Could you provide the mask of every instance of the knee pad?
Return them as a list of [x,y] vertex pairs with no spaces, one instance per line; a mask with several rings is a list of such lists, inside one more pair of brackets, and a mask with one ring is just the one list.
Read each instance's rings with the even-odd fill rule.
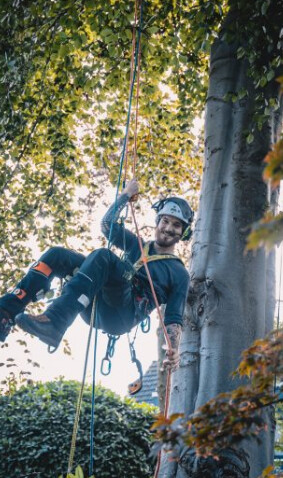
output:
[[31,270],[35,271],[39,273],[48,278],[52,273],[52,269],[45,263],[40,261],[36,261],[31,267]]
[[20,288],[15,288],[11,293],[15,295],[18,299],[22,300],[27,296],[27,292],[24,290]]

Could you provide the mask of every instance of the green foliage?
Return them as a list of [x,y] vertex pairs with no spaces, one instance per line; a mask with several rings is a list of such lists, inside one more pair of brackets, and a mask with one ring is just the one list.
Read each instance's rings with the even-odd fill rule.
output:
[[[29,263],[31,253],[26,244],[32,234],[42,248],[57,243],[66,244],[69,238],[75,236],[84,240],[84,246],[91,248],[88,223],[83,213],[85,207],[104,193],[98,188],[104,184],[92,171],[105,171],[112,182],[116,181],[126,118],[130,75],[130,63],[135,1],[101,0],[65,0],[26,2],[8,0],[0,4],[0,31],[2,40],[0,46],[0,102],[1,106],[0,131],[1,144],[0,148],[1,278],[6,284],[11,278],[11,272],[19,263],[15,256],[15,248],[23,268]],[[251,80],[258,91],[253,125],[247,135],[248,141],[253,141],[255,127],[260,129],[279,105],[276,98],[266,98],[269,84],[273,81],[281,64],[280,45],[281,10],[277,2],[257,0],[253,2],[212,0],[181,1],[154,0],[144,3],[144,19],[142,38],[137,175],[141,181],[145,193],[154,196],[187,190],[184,184],[190,184],[189,196],[199,187],[201,170],[201,148],[196,150],[192,127],[194,119],[203,113],[208,83],[208,63],[210,47],[221,30],[224,40],[239,42],[238,58],[249,63]],[[79,186],[88,187],[88,197],[78,204],[75,198]],[[247,95],[246,91],[231,92],[232,101],[240,101]],[[133,130],[131,126],[129,150],[131,160]],[[227,25],[227,14],[233,12]]]
[[233,446],[240,440],[249,437],[257,437],[259,432],[265,428],[265,417],[262,412],[266,407],[279,401],[278,395],[273,391],[274,375],[276,373],[279,383],[283,373],[283,330],[271,333],[266,339],[257,340],[250,348],[243,352],[243,359],[237,370],[237,376],[242,377],[249,377],[249,384],[241,386],[230,392],[220,394],[201,407],[187,420],[180,414],[173,415],[167,419],[162,416],[155,422],[156,436],[160,443],[164,443],[169,451],[177,450],[180,442],[185,442],[190,448],[194,448],[199,456],[217,456],[224,449]]
[[[77,187],[83,185],[89,187],[89,197],[98,197],[98,183],[89,170],[105,168],[114,183],[117,177],[121,141],[124,131],[129,82],[134,2],[99,1],[95,2],[83,0],[25,3],[9,0],[0,6],[0,28],[2,41],[0,51],[0,98],[1,108],[0,131],[1,142],[0,153],[0,204],[2,225],[0,239],[2,255],[2,279],[7,282],[16,263],[14,256],[15,245],[23,267],[30,261],[26,245],[31,233],[43,248],[52,243],[65,243],[70,236],[85,237],[88,227],[82,215],[82,204],[78,207],[74,199]],[[195,154],[195,162],[191,164],[193,137],[190,126],[205,97],[205,84],[200,80],[206,77],[207,55],[202,52],[198,60],[197,55],[200,40],[196,43],[186,34],[187,22],[191,15],[188,8],[184,7],[184,17],[168,2],[155,1],[147,3],[142,39],[142,62],[138,174],[146,188],[153,188],[153,194],[179,189],[181,183],[191,178],[193,187],[199,183],[200,158]],[[164,91],[164,84],[173,92],[173,96]],[[218,9],[212,9],[213,16],[219,16]],[[177,174],[181,161],[185,167]]]
[[[62,474],[66,475],[79,384],[74,382],[59,381],[22,388],[10,396],[0,396],[0,408],[1,422],[0,445],[1,466],[0,477],[25,476],[37,473],[47,478],[53,478]],[[107,477],[127,478],[150,477],[152,473],[152,465],[148,461],[148,457],[151,441],[149,429],[152,423],[152,413],[153,409],[148,406],[141,407],[130,400],[122,401],[114,393],[97,387],[96,392],[95,419],[95,476],[100,478]],[[83,400],[75,457],[75,463],[79,464],[87,477],[89,456],[89,430],[91,410],[91,390],[87,387]]]

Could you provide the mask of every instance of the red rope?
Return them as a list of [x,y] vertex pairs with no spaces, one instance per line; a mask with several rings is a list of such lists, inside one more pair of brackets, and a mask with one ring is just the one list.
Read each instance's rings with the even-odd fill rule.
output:
[[[146,257],[144,254],[142,242],[134,211],[133,203],[130,202],[131,209],[134,222],[138,239],[138,241],[141,253],[141,257],[144,264],[145,269],[154,301],[158,314],[160,322],[165,338],[166,344],[167,344],[168,352],[172,352],[172,347],[169,336],[164,323],[161,311],[156,294],[150,272],[147,263]],[[167,374],[166,389],[165,398],[164,415],[166,419],[168,415],[170,395],[171,381],[171,370],[168,370]],[[154,478],[157,478],[159,473],[161,462],[161,451],[159,451],[157,459],[157,463],[155,471]]]
[[[143,262],[153,298],[158,313],[160,324],[164,334],[167,347],[169,353],[172,353],[172,347],[169,336],[164,323],[161,310],[158,301],[149,269],[147,263],[147,259],[144,253],[143,246],[134,210],[133,202],[130,202],[131,211],[134,222],[141,254],[141,258]],[[135,117],[134,136],[134,151],[132,172],[134,177],[136,173],[137,157],[137,134],[138,128],[139,106],[140,78],[141,49],[139,44],[137,74],[136,101]],[[135,42],[137,22],[137,13],[139,0],[136,0],[135,5],[135,25],[133,31],[131,67],[130,86],[132,82],[134,63],[134,58],[136,53],[135,48]],[[171,370],[168,370],[167,374],[165,398],[164,413],[165,417],[167,418],[169,407],[171,380]],[[128,163],[127,157],[128,153],[128,136],[126,142],[126,151],[124,175],[124,179],[126,182]],[[157,463],[155,471],[154,478],[158,478],[161,461],[161,452],[159,452],[157,459]]]
[[[164,414],[165,418],[168,418],[169,401],[170,397],[171,381],[171,370],[169,370],[167,374],[166,387],[165,399]],[[160,472],[161,458],[161,451],[159,451],[157,458],[156,468],[155,469],[154,478],[158,478],[159,470]]]

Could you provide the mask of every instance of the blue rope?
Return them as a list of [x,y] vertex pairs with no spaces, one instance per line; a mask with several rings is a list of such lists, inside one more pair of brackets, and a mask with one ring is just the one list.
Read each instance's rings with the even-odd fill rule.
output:
[[92,396],[91,413],[90,436],[90,451],[89,470],[89,474],[90,478],[93,474],[94,458],[94,426],[95,404],[95,393],[96,375],[97,341],[98,337],[97,318],[97,309],[96,307],[95,330],[94,355],[93,362],[93,366],[92,389]]
[[[136,43],[135,56],[134,71],[130,90],[128,108],[126,127],[122,151],[120,161],[119,174],[116,187],[115,203],[108,242],[108,248],[111,248],[111,241],[113,230],[114,220],[117,209],[117,201],[120,187],[126,148],[128,134],[129,130],[130,122],[133,93],[137,69],[142,25],[143,2],[142,0],[140,10],[140,19]],[[89,471],[89,475],[93,476],[94,460],[94,435],[95,401],[96,368],[98,330],[97,325],[97,313],[96,311],[95,326],[96,330],[95,335],[94,351],[93,366],[92,389],[91,419],[90,430],[90,448]]]
[[119,173],[116,188],[116,192],[114,209],[111,224],[109,237],[108,244],[108,248],[112,247],[111,246],[111,240],[113,232],[113,228],[115,215],[117,210],[117,201],[120,187],[126,148],[128,134],[130,123],[131,111],[134,87],[138,62],[140,43],[141,34],[143,19],[143,2],[142,0],[140,10],[140,19],[137,38],[136,42],[135,55],[135,59],[133,75],[130,91],[129,98],[127,117],[125,134],[124,138],[122,151],[120,161]]

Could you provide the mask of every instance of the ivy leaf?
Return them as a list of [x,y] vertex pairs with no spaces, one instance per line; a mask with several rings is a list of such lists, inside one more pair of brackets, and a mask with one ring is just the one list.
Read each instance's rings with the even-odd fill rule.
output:
[[250,144],[254,141],[254,135],[252,133],[248,133],[250,134],[247,136],[247,143]]
[[261,6],[261,11],[262,15],[265,15],[270,4],[270,2],[268,1],[264,1]]

